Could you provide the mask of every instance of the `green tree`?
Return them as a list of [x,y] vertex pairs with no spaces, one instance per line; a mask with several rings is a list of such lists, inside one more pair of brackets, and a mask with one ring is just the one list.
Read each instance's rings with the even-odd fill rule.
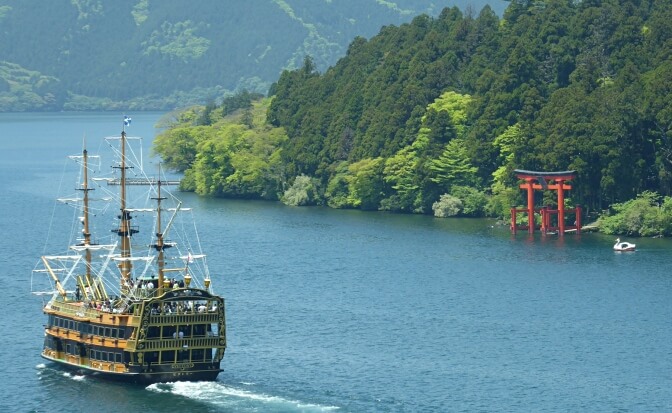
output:
[[316,181],[307,175],[298,175],[295,179],[292,185],[284,193],[281,200],[284,204],[292,206],[299,206],[316,205],[319,201],[319,199]]
[[434,173],[431,180],[436,183],[442,188],[449,190],[453,185],[470,186],[479,186],[478,168],[472,165],[466,149],[465,144],[461,139],[453,139],[446,145],[444,150],[438,158],[431,161],[429,168]]

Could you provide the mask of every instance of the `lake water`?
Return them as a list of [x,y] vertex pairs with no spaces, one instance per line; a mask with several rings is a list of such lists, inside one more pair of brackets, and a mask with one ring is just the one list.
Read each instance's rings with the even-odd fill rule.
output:
[[[0,220],[5,314],[1,317],[3,390],[0,411],[17,412],[483,412],[672,412],[672,274],[672,241],[664,239],[637,239],[638,252],[613,253],[613,237],[597,234],[564,237],[519,234],[515,236],[491,220],[436,219],[432,217],[284,206],[278,203],[201,198],[189,193],[180,194],[187,206],[195,207],[216,290],[227,298],[228,348],[217,383],[168,383],[142,387],[83,378],[66,372],[40,358],[44,321],[41,298],[30,295],[31,271],[57,228],[50,226],[59,187],[73,183],[61,181],[65,156],[79,152],[84,136],[93,154],[99,137],[120,134],[122,115],[111,113],[61,113],[53,114],[0,114],[0,184],[4,206]],[[134,114],[129,134],[147,137],[148,148],[160,113]]]

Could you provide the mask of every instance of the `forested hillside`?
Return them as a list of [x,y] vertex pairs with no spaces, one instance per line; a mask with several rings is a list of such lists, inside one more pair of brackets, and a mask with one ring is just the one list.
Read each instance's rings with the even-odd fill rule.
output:
[[[382,1],[378,0],[170,0],[0,0],[0,111],[122,109],[168,109],[220,99],[230,91],[245,89],[265,93],[283,70],[299,67],[305,55],[311,55],[318,68],[324,70],[343,56],[348,45],[355,36],[371,37],[384,25],[404,23],[421,12],[436,16],[443,6],[456,4],[466,10],[470,4],[478,11],[487,0],[446,0],[438,2],[419,0]],[[506,3],[502,0],[489,0],[501,11]]]
[[[216,106],[183,114],[180,122],[158,139],[156,150],[176,169],[186,170],[185,188],[210,195],[279,198],[293,205],[324,203],[334,207],[455,215],[506,215],[511,205],[523,204],[512,169],[551,171],[575,170],[579,173],[567,204],[581,204],[594,211],[644,195],[647,204],[672,206],[670,196],[672,181],[672,5],[671,1],[585,1],[551,0],[543,2],[513,1],[501,20],[489,7],[473,18],[454,8],[445,8],[437,18],[422,15],[399,27],[388,26],[372,39],[356,38],[342,60],[321,74],[309,57],[298,70],[284,72],[271,90],[273,97],[254,105],[240,105],[236,117]],[[553,194],[545,202],[554,205]]]

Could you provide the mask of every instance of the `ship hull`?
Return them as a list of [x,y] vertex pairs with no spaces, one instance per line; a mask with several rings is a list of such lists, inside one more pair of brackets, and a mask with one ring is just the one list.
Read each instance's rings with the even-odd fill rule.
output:
[[174,365],[162,366],[152,366],[151,371],[107,372],[93,369],[80,365],[73,364],[62,360],[49,357],[43,354],[42,357],[46,360],[50,361],[60,368],[74,372],[79,375],[88,376],[112,381],[147,385],[155,383],[161,383],[183,381],[215,381],[222,370],[218,366],[209,364],[202,366],[194,366],[190,370],[182,369],[179,365],[176,369]]
[[[123,382],[147,384],[162,382],[189,381],[214,381],[221,371],[220,366],[226,347],[224,300],[203,290],[178,288],[154,297],[132,302],[132,309],[125,313],[104,311],[84,307],[82,302],[54,299],[44,310],[48,315],[42,357],[79,373]],[[167,309],[175,308],[174,312]]]

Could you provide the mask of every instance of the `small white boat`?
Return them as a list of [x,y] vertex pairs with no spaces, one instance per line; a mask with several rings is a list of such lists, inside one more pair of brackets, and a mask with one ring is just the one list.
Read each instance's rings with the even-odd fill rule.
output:
[[622,242],[621,243],[620,238],[617,238],[613,248],[616,251],[634,251],[636,247],[636,244],[631,243],[627,242]]

